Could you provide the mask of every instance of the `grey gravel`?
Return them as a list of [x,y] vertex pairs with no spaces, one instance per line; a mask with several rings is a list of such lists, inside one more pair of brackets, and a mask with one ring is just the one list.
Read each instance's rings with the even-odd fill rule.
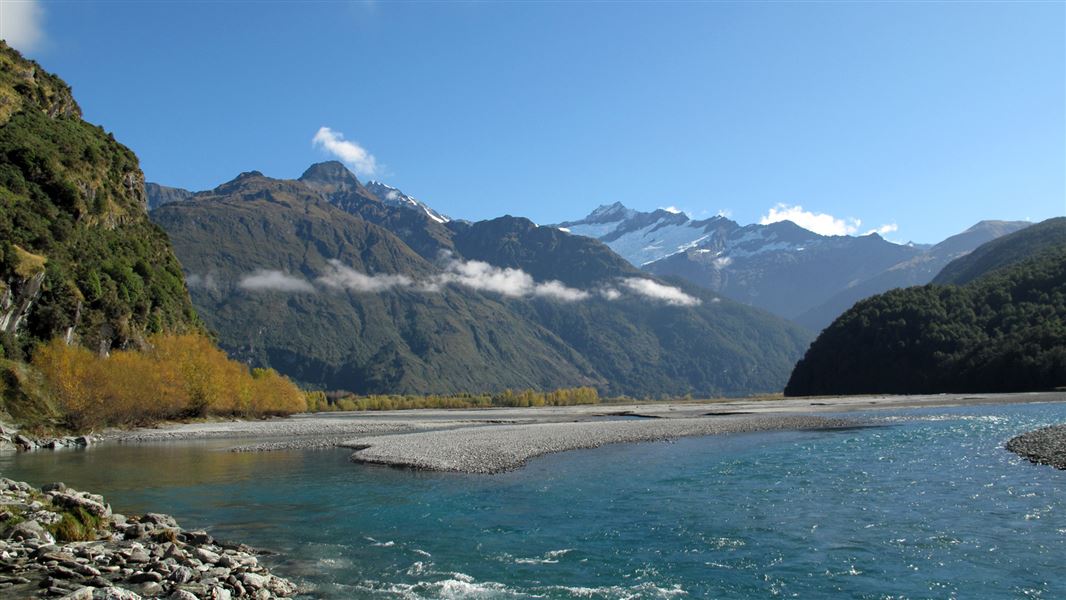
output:
[[1020,455],[1035,463],[1047,465],[1066,471],[1066,424],[1044,427],[1013,438],[1007,442],[1006,447],[1010,451]]
[[754,415],[526,424],[454,429],[351,439],[342,445],[356,450],[352,457],[352,461],[429,470],[474,473],[496,473],[518,468],[534,457],[556,452],[597,447],[609,444],[671,440],[682,437],[763,431],[854,427],[863,423],[852,419],[767,414]]

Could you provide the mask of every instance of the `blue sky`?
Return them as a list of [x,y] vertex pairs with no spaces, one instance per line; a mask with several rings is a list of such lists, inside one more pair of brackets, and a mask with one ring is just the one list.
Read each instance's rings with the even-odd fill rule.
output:
[[514,213],[545,223],[579,218],[599,204],[617,201],[638,209],[674,206],[701,218],[723,211],[742,224],[785,213],[827,230],[864,232],[884,226],[888,239],[933,242],[986,218],[1039,220],[1066,213],[1066,3],[556,3],[16,2],[2,0],[0,33],[71,84],[88,120],[101,124],[138,153],[148,180],[196,190],[210,188],[252,168],[277,177],[297,177],[308,164],[333,157],[312,139],[323,126],[359,146],[340,146],[361,177],[387,181],[454,217],[479,219]]

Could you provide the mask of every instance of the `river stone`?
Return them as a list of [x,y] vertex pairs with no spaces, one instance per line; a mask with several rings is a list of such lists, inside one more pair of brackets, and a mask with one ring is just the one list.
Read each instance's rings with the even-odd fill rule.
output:
[[157,582],[162,581],[163,577],[159,573],[152,571],[144,571],[133,574],[128,580],[131,583],[136,583]]
[[99,496],[93,497],[88,494],[80,493],[54,492],[52,498],[54,504],[70,508],[80,508],[91,514],[101,518],[109,518],[111,514],[110,506],[103,503],[103,499]]
[[41,491],[45,493],[52,492],[64,492],[67,490],[67,486],[61,482],[54,482],[41,486]]
[[48,544],[54,544],[56,539],[35,520],[29,520],[18,524],[9,531],[6,538],[11,540],[22,541],[36,540],[45,542]]
[[169,597],[170,600],[199,600],[197,596],[185,590],[178,589],[173,592]]
[[194,552],[195,557],[205,563],[216,564],[220,558],[219,554],[203,548],[197,548]]
[[128,553],[127,561],[133,563],[148,563],[151,558],[145,550],[141,548],[134,548]]
[[215,541],[206,531],[200,530],[196,530],[194,531],[186,531],[182,533],[183,541],[189,544],[197,546],[211,544]]
[[139,520],[143,523],[150,523],[157,526],[169,528],[177,528],[178,526],[176,521],[173,516],[159,513],[147,513]]
[[122,588],[114,587],[100,588],[93,591],[93,600],[142,600],[141,596],[131,591]]
[[268,576],[268,580],[267,587],[272,593],[278,596],[286,597],[294,595],[297,590],[296,586],[291,582],[285,579],[273,576]]
[[250,589],[255,590],[266,588],[268,582],[266,577],[264,576],[252,573],[245,573],[240,576],[240,579],[245,586]]
[[188,567],[184,566],[178,566],[171,574],[169,578],[172,581],[177,584],[184,584],[192,581],[197,578],[196,573]]
[[210,589],[205,596],[205,600],[231,600],[232,595],[231,595],[230,591],[220,586],[215,586]]
[[90,587],[83,587],[60,598],[60,600],[92,600],[94,588]]

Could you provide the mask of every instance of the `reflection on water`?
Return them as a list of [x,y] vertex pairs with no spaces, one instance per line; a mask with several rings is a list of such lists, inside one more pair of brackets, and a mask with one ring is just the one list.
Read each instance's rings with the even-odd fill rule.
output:
[[1001,449],[1003,441],[1021,431],[1066,419],[1066,403],[893,412],[890,427],[826,431],[782,432],[686,439],[673,443],[621,445],[544,457],[517,472],[494,476],[428,473],[349,463],[349,450],[230,453],[226,442],[99,446],[86,450],[0,456],[0,473],[38,483],[56,481],[106,494],[118,512],[162,511],[176,514],[186,527],[207,527],[220,536],[283,552],[274,562],[282,573],[315,585],[317,594],[334,597],[480,597],[613,598],[797,596],[896,597],[1064,597],[1066,585],[1056,574],[1066,554],[1066,473],[1028,464]]

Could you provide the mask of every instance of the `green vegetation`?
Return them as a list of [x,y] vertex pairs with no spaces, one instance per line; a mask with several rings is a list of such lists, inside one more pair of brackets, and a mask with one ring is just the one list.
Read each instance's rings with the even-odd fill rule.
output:
[[540,392],[529,389],[517,391],[509,390],[493,394],[411,395],[393,395],[349,396],[330,401],[323,392],[311,392],[307,394],[308,410],[312,412],[343,411],[404,410],[417,409],[515,407],[568,406],[576,405],[599,404],[601,400],[595,388],[589,387],[563,388],[547,392]]
[[[959,259],[965,268],[944,269],[948,274],[967,272],[967,285],[932,285],[895,290],[858,303],[822,333],[796,367],[785,391],[787,395],[885,393],[990,392],[1044,390],[1066,385],[1066,242],[1049,232],[1066,230],[1066,219],[1054,219],[992,242],[993,250],[978,249],[976,257]],[[972,264],[984,264],[987,272],[979,274]],[[1016,252],[1018,247],[1027,247],[1026,253]],[[999,253],[1011,253],[1009,260]]]
[[46,388],[65,426],[77,432],[107,426],[128,426],[145,425],[168,419],[179,419],[212,415],[249,417],[289,414],[306,410],[305,397],[295,385],[272,370],[253,369],[230,359],[209,340],[201,335],[156,335],[148,339],[148,350],[116,351],[106,358],[79,346],[68,345],[59,339],[41,347],[34,355],[33,364],[45,378]]
[[48,528],[53,534],[58,542],[91,541],[95,540],[100,536],[98,532],[102,524],[102,519],[78,506],[70,510],[66,510],[61,513],[61,520]]
[[950,263],[933,279],[932,283],[944,285],[948,284],[963,285],[1004,268],[1008,268],[1021,262],[1049,256],[1066,247],[1066,216],[1047,220],[1020,231],[1004,236],[980,246],[971,253]]
[[181,270],[164,233],[147,219],[142,175],[135,155],[102,129],[84,121],[67,85],[0,41],[0,294],[9,296],[0,316],[19,323],[17,330],[2,331],[4,355],[10,359],[25,359],[36,343],[68,335],[94,349],[140,345],[147,335],[167,331],[197,330],[200,326],[185,289]]

